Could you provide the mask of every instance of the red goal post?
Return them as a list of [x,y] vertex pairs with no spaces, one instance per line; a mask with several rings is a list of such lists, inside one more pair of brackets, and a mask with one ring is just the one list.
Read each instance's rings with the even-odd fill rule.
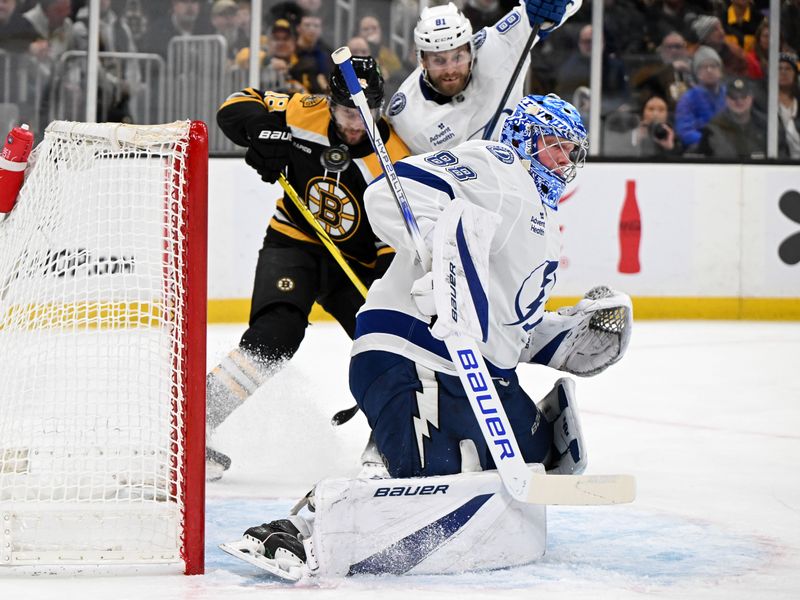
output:
[[101,565],[182,563],[187,575],[204,572],[204,478],[208,140],[204,123],[184,121],[161,125],[92,124],[53,121],[31,158],[16,208],[0,220],[0,520],[0,565]]

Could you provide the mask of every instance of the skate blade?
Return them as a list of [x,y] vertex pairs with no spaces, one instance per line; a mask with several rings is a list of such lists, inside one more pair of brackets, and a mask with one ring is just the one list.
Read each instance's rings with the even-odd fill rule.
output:
[[220,544],[219,548],[230,555],[242,560],[285,581],[288,581],[293,583],[299,581],[306,573],[306,569],[304,564],[298,564],[292,561],[277,559],[269,559],[262,555],[256,552],[253,542],[244,539],[236,542],[232,542]]

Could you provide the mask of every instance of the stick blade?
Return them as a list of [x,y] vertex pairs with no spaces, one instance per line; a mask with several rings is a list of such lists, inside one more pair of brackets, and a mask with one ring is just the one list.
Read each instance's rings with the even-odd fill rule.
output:
[[636,485],[635,478],[630,475],[550,475],[533,472],[528,490],[527,502],[534,504],[559,505],[606,505],[630,503],[636,498]]

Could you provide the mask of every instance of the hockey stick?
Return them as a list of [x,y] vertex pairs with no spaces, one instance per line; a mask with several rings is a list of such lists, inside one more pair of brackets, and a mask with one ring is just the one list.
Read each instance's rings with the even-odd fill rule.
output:
[[506,103],[521,71],[524,63],[531,51],[539,31],[540,25],[536,24],[533,28],[526,43],[524,50],[520,56],[507,86],[493,116],[484,128],[483,139],[488,141],[504,109]]
[[[475,340],[460,334],[454,334],[445,338],[445,343],[503,483],[510,494],[519,501],[531,503],[555,502],[560,499],[574,500],[574,503],[595,504],[619,503],[632,501],[634,493],[633,479],[628,476],[551,476],[535,473],[526,465],[491,377]],[[340,66],[351,97],[363,120],[366,130],[414,245],[418,260],[425,271],[430,269],[432,259],[423,240],[415,217],[372,117],[361,86],[352,67],[350,50],[345,46],[332,53],[333,62]],[[550,482],[553,477],[561,480],[557,481]]]
[[367,294],[367,289],[356,274],[345,260],[341,252],[336,246],[326,231],[322,228],[306,205],[301,201],[296,191],[283,174],[279,174],[278,182],[309,224],[314,229],[323,245],[328,249],[331,255],[337,262],[359,292],[360,292],[365,299]]

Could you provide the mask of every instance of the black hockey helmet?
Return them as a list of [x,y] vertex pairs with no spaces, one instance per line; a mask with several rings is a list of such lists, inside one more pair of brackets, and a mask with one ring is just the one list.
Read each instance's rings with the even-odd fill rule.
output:
[[[367,56],[352,56],[351,61],[356,76],[362,84],[367,103],[370,108],[381,108],[384,97],[384,81],[378,65],[374,58]],[[335,65],[329,79],[330,95],[332,103],[355,108],[339,65]],[[365,88],[362,83],[366,82]]]

